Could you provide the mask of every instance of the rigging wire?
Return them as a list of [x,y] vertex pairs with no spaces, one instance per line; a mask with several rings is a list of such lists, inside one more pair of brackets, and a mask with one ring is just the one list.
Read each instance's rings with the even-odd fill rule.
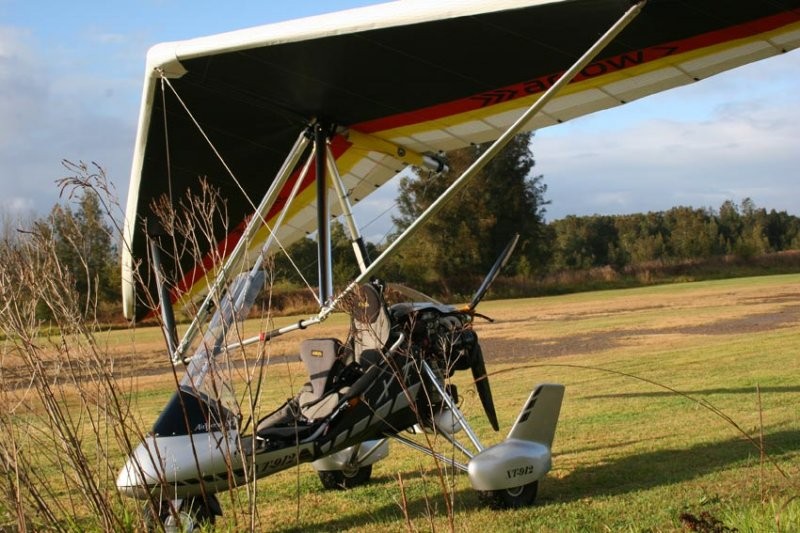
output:
[[[162,99],[165,99],[163,86],[167,85],[201,135],[240,191],[247,202],[257,215],[258,210],[251,198],[207,134],[162,70],[159,71],[162,87]],[[261,222],[302,280],[308,290],[313,294],[316,293],[304,276],[290,256],[286,249],[263,216],[259,215]],[[169,148],[166,121],[166,105],[164,101],[164,124],[167,149]],[[170,180],[170,201],[172,201],[171,190],[171,177]],[[169,149],[167,152],[167,161],[169,161]]]
[[[365,229],[385,216],[389,212],[393,210],[398,206],[398,202],[395,200],[390,206],[380,213],[378,214],[365,224],[359,227],[359,231],[363,234]],[[374,244],[380,244],[385,241],[388,237],[397,227],[397,225],[393,223],[390,229],[385,233],[378,243]]]
[[[398,196],[390,205],[367,222],[359,227],[360,232],[365,233],[365,230],[380,219],[386,216],[386,214],[395,209],[399,206]],[[379,245],[386,241],[393,232],[399,228],[399,225],[393,221],[389,229],[385,232],[378,242],[372,243],[376,245]],[[420,194],[424,196],[432,185],[432,179],[430,179],[424,183],[424,187]],[[424,169],[415,168],[408,173],[416,176],[417,180],[421,178],[419,172],[424,170]],[[443,174],[440,172],[428,171],[429,178],[439,177]],[[402,173],[406,173],[405,169]]]

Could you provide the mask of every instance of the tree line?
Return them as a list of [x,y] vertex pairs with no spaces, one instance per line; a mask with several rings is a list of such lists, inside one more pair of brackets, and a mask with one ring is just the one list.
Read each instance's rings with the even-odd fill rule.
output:
[[[399,249],[397,255],[379,275],[443,296],[467,295],[475,288],[513,234],[520,233],[520,243],[503,275],[530,280],[563,271],[579,271],[608,266],[620,270],[633,266],[657,263],[667,265],[681,262],[734,256],[744,260],[787,250],[800,250],[800,218],[785,212],[757,207],[751,199],[745,197],[740,204],[728,199],[718,208],[675,207],[665,211],[619,215],[570,216],[546,223],[547,189],[542,176],[534,172],[535,161],[530,147],[533,133],[519,136],[432,220],[417,231],[411,243]],[[447,176],[421,171],[401,180],[397,201],[396,235],[411,224],[484,149],[485,145],[472,147],[447,154],[451,169]],[[351,252],[349,239],[341,225],[333,225],[334,279],[351,280],[359,273]],[[316,259],[314,243],[308,239],[288,249],[298,265],[306,265],[307,279],[315,279]],[[287,261],[277,258],[283,278],[299,283],[300,277],[290,269]],[[382,248],[371,245],[372,253],[379,253]]]
[[[531,149],[532,133],[519,136],[428,223],[424,225],[377,275],[442,297],[471,294],[514,232],[521,234],[517,250],[502,275],[530,281],[564,271],[577,272],[606,266],[619,270],[638,265],[665,264],[733,256],[746,260],[785,250],[800,250],[800,218],[783,211],[767,210],[746,197],[738,204],[729,199],[717,208],[675,207],[665,211],[619,215],[570,216],[546,222],[547,188],[542,176],[534,173],[535,162]],[[72,206],[56,204],[47,216],[33,220],[30,231],[49,240],[85,304],[86,312],[101,310],[105,319],[120,319],[120,285],[118,240],[96,189],[83,186],[73,198]],[[396,229],[389,242],[417,218],[487,146],[475,146],[448,154],[451,171],[443,175],[420,170],[401,180],[397,202]],[[308,237],[288,247],[291,263],[280,253],[271,262],[274,279],[286,288],[315,284],[317,270],[316,243]],[[359,274],[349,237],[341,224],[334,222],[331,228],[334,279],[345,285]],[[12,246],[21,236],[8,231],[8,220],[4,221],[3,246]],[[368,253],[373,257],[380,253],[382,246],[367,242]]]
[[549,242],[551,252],[549,270],[580,269],[609,265],[618,268],[655,261],[670,262],[693,259],[706,259],[718,256],[734,255],[745,259],[770,253],[800,248],[800,218],[781,211],[758,208],[751,199],[745,197],[740,206],[728,199],[718,209],[708,208],[675,207],[663,212],[610,216],[570,216],[548,224]]

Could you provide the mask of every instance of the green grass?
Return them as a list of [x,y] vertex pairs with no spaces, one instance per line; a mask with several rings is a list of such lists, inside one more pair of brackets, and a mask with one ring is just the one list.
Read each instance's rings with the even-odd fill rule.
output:
[[[607,291],[522,300],[486,301],[479,311],[498,320],[493,324],[479,322],[475,327],[483,341],[502,432],[491,432],[465,371],[454,376],[463,397],[462,407],[485,444],[501,442],[533,387],[540,382],[563,383],[567,388],[554,447],[554,468],[541,484],[537,505],[526,509],[497,512],[482,507],[465,474],[448,472],[447,492],[452,495],[453,513],[449,516],[435,461],[392,442],[389,458],[375,465],[372,484],[345,492],[324,491],[309,464],[257,481],[257,530],[288,531],[515,531],[682,531],[681,515],[712,517],[739,531],[800,531],[800,310],[800,274]],[[145,426],[153,420],[171,392],[173,378],[168,374],[132,380],[129,392]],[[141,329],[134,332],[108,332],[107,341],[116,354],[133,349],[152,358],[148,366],[168,367],[156,331]],[[279,404],[304,380],[300,366],[279,358],[269,372],[269,383],[260,407],[265,413]],[[244,511],[245,492],[241,490],[219,495],[226,513],[216,528],[221,531],[238,530],[248,523]],[[304,331],[302,336],[346,335],[346,317],[336,316],[319,329]],[[299,336],[287,336],[292,341],[275,350],[291,353]],[[746,437],[765,442],[766,457]],[[448,451],[447,443],[436,441],[441,450]],[[734,422],[713,413],[709,405]],[[140,505],[131,500],[128,512]]]
[[[473,395],[465,392],[465,406],[481,437],[490,444],[502,439],[535,382],[564,382],[567,391],[554,448],[554,470],[541,484],[538,505],[528,509],[498,512],[481,507],[464,474],[453,477],[454,515],[449,519],[433,461],[393,444],[390,458],[376,465],[373,484],[344,493],[322,491],[309,465],[259,481],[259,512],[265,526],[280,531],[384,531],[419,530],[498,531],[681,531],[681,515],[710,516],[739,531],[796,531],[799,527],[797,498],[800,493],[800,423],[797,406],[800,402],[797,318],[785,328],[763,327],[763,331],[725,331],[726,321],[782,310],[792,313],[800,301],[799,275],[694,283],[524,300],[485,302],[480,311],[499,319],[497,324],[476,326],[483,338],[507,336],[513,330],[521,351],[527,343],[535,347],[543,338],[566,342],[573,336],[596,336],[622,331],[614,345],[608,348],[538,359],[534,349],[527,359],[489,366],[502,428],[500,436],[489,431]],[[768,460],[763,461],[759,451],[742,431],[757,441],[763,434]],[[732,419],[738,428],[706,408],[706,402]],[[455,376],[462,391],[470,391],[467,376]],[[410,527],[403,511],[404,490]],[[507,328],[514,316],[524,319]]]

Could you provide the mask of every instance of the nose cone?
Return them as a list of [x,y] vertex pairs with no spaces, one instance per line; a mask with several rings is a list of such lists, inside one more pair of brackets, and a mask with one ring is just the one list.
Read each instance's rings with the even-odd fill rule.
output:
[[119,473],[116,482],[117,488],[121,493],[131,497],[143,499],[147,498],[152,488],[158,485],[158,480],[163,477],[161,469],[157,467],[156,451],[153,440],[149,438],[137,446]]
[[473,488],[480,491],[501,490],[519,487],[541,479],[550,470],[552,465],[550,449],[543,444],[515,439],[508,439],[482,451],[472,458],[468,464],[468,475]]
[[117,487],[120,492],[129,496],[141,499],[147,498],[149,494],[157,493],[160,498],[174,499],[202,493],[203,489],[213,491],[222,490],[228,487],[231,472],[242,468],[241,460],[236,447],[238,437],[235,432],[222,433],[215,432],[195,435],[159,436],[150,435],[135,448],[117,477]]

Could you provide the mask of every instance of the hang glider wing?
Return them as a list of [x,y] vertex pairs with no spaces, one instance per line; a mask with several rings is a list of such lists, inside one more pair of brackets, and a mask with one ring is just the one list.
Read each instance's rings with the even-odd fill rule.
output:
[[[141,261],[147,257],[146,227],[154,221],[153,207],[164,198],[174,206],[189,202],[187,194],[199,195],[201,179],[212,185],[224,199],[225,224],[217,223],[208,239],[198,236],[203,260],[180,254],[186,243],[177,242],[174,255],[166,258],[166,269],[180,272],[171,297],[183,305],[200,296],[220,259],[229,254],[298,135],[312,120],[323,120],[338,127],[331,146],[340,174],[355,204],[409,164],[417,164],[420,156],[496,139],[631,3],[627,0],[471,0],[434,2],[409,0],[157,46],[149,51],[126,215],[123,261],[123,298],[127,317],[142,317],[148,308],[134,290],[137,274],[149,279]],[[800,44],[800,0],[649,0],[639,17],[530,122],[527,129],[538,129],[704,78],[735,67],[794,49]],[[276,236],[285,247],[316,228],[312,170]],[[286,191],[270,207],[266,220],[271,223],[284,206]],[[249,251],[259,250],[267,229],[246,245]]]

